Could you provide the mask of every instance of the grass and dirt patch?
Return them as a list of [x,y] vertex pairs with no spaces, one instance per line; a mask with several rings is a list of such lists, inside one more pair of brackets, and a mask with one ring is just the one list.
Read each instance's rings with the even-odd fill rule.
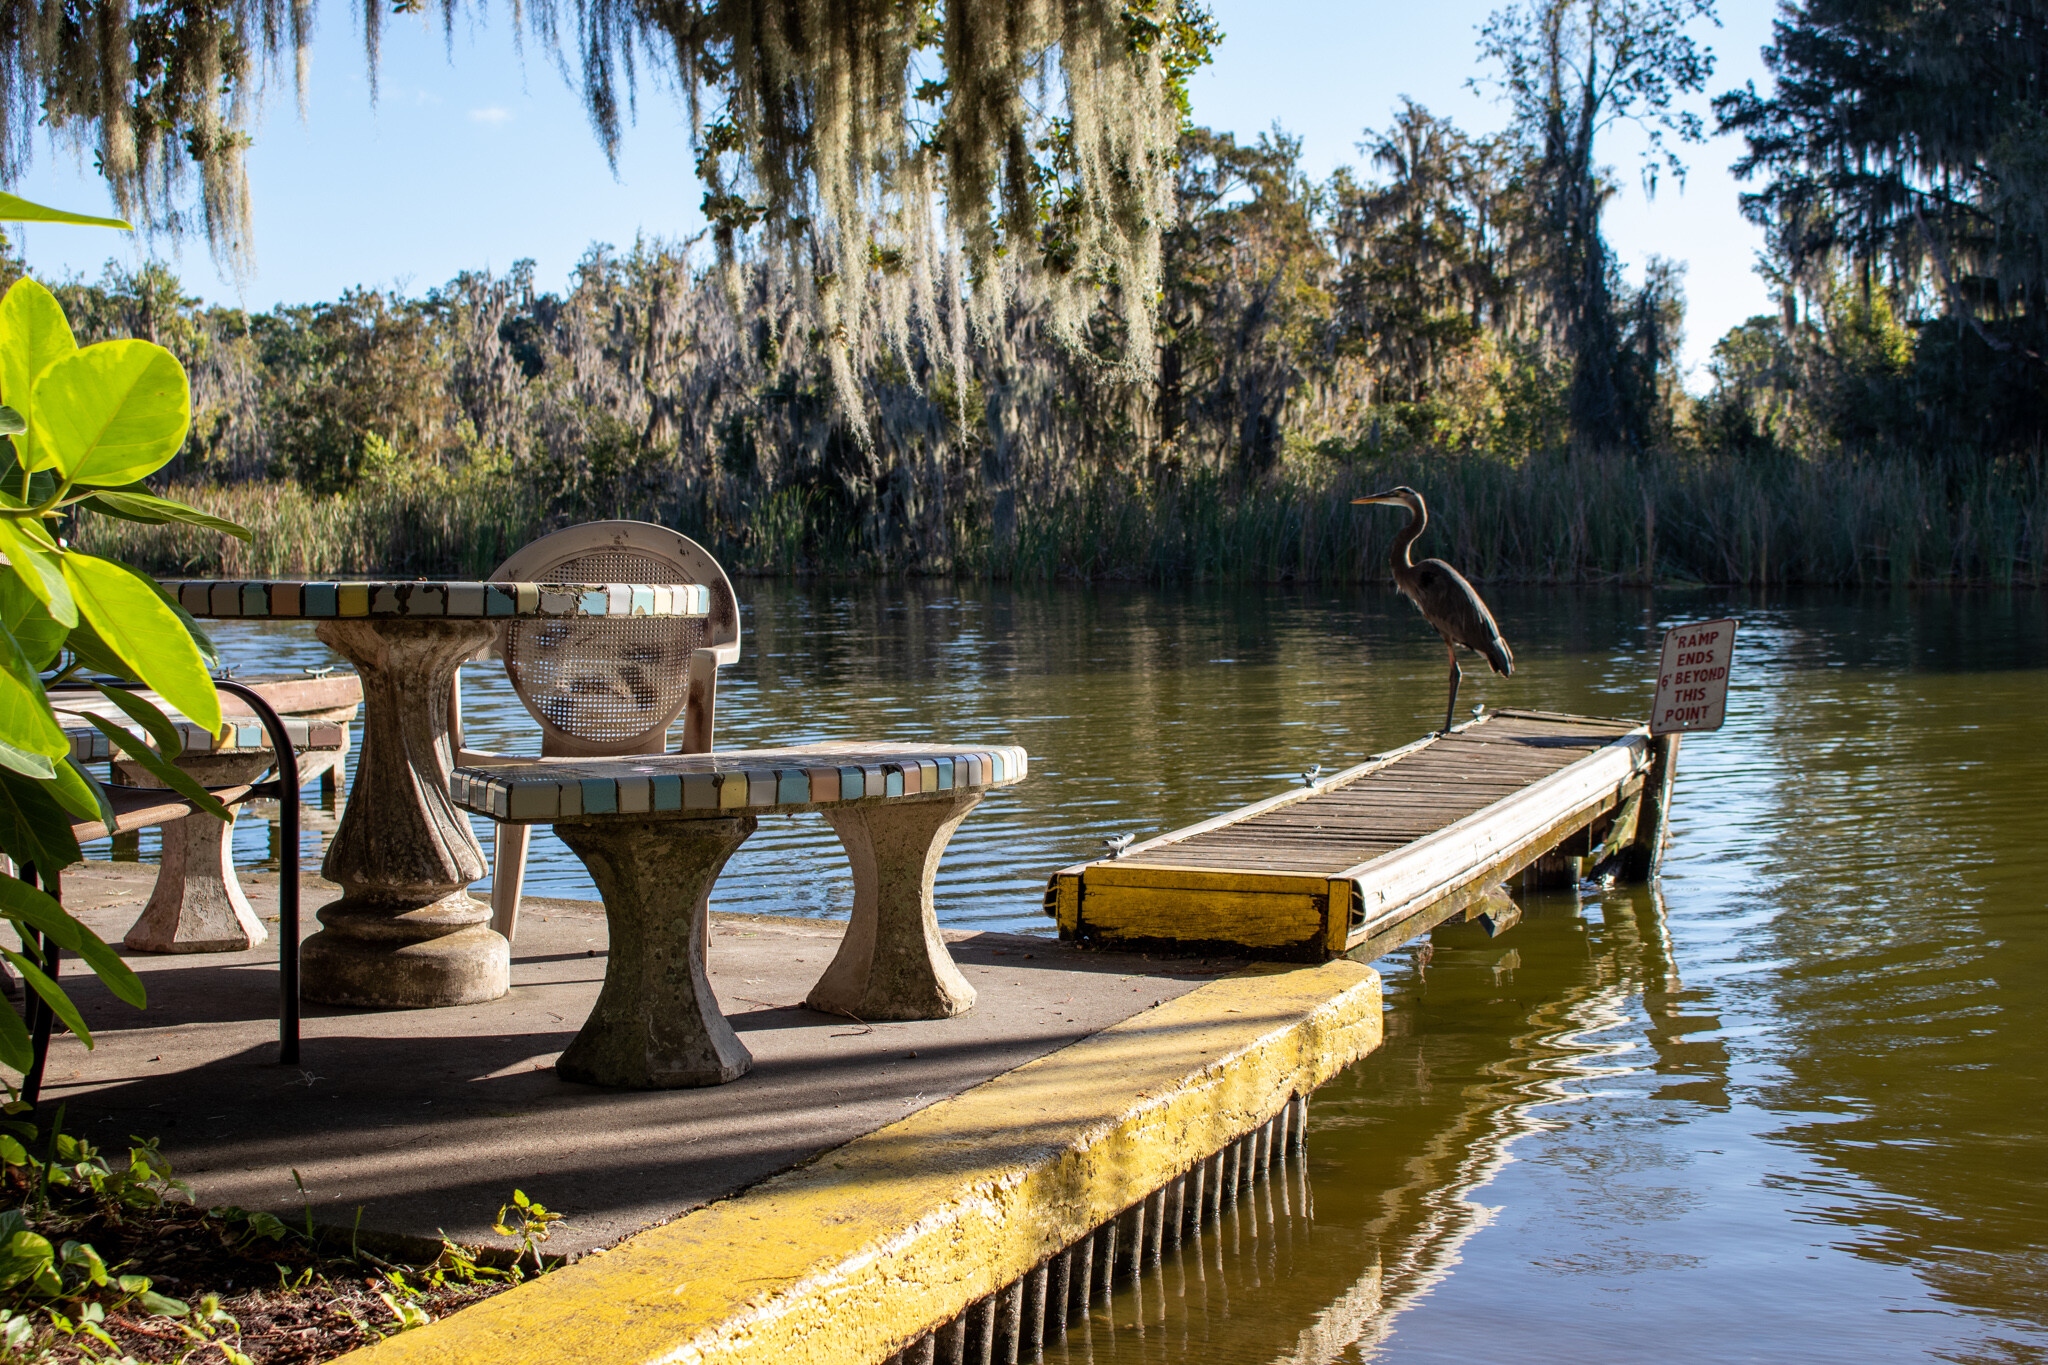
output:
[[62,1130],[62,1110],[41,1130],[15,1116],[0,1134],[0,1361],[37,1365],[125,1365],[129,1362],[221,1362],[225,1365],[310,1365],[424,1324],[552,1268],[542,1247],[560,1216],[516,1193],[499,1212],[495,1230],[518,1241],[517,1252],[487,1256],[444,1239],[432,1255],[372,1251],[358,1235],[315,1227],[309,1206],[297,1225],[269,1213],[195,1206],[153,1141],[137,1139],[121,1154],[106,1152]]

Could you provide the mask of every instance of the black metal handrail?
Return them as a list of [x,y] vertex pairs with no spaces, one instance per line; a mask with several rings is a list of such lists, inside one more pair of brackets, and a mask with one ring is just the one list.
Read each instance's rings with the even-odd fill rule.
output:
[[[247,702],[270,738],[276,775],[271,781],[250,785],[234,798],[236,804],[255,799],[275,798],[279,801],[281,833],[279,907],[280,1064],[297,1064],[299,1057],[301,1010],[299,979],[300,911],[299,849],[301,820],[298,759],[282,719],[266,699],[248,685],[217,676],[214,686]],[[37,1101],[54,1024],[54,1012],[32,990],[25,993],[32,1039],[32,1065],[23,1082],[21,1098],[32,1106]],[[148,690],[140,683],[101,679],[50,685],[48,691],[91,691],[103,686],[132,691]],[[59,977],[61,952],[57,944],[38,931],[34,948],[53,982]],[[42,879],[43,889],[61,904],[60,876],[52,874]],[[33,864],[25,864],[19,870],[24,881],[36,886],[39,874]],[[157,791],[109,784],[114,790]],[[229,788],[208,789],[217,795],[239,789]]]

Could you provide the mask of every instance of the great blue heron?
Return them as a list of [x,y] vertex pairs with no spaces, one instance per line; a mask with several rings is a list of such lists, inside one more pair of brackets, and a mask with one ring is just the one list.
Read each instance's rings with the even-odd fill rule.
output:
[[1456,569],[1441,559],[1431,558],[1415,563],[1411,549],[1427,525],[1428,515],[1423,496],[1411,487],[1399,486],[1385,492],[1353,500],[1354,505],[1379,504],[1405,506],[1412,519],[1396,539],[1389,559],[1396,588],[1411,600],[1445,641],[1450,657],[1449,693],[1444,730],[1451,729],[1462,672],[1455,651],[1460,645],[1481,655],[1498,675],[1511,676],[1514,658],[1489,610],[1470,583]]

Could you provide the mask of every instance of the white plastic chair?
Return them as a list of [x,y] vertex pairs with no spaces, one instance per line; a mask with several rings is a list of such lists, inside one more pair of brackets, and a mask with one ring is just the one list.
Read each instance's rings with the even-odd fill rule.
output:
[[[546,535],[513,554],[491,576],[496,581],[647,584],[696,583],[712,590],[708,618],[522,619],[506,623],[493,651],[503,658],[514,692],[540,727],[542,758],[610,757],[664,752],[669,726],[682,714],[680,753],[712,751],[717,667],[738,661],[741,635],[735,594],[725,573],[710,554],[691,539],[653,523],[620,520],[581,524]],[[493,870],[492,927],[510,941],[516,928],[527,850],[528,826],[499,824]],[[450,702],[450,737],[455,766],[501,761],[508,756],[468,749],[463,741],[459,677]]]

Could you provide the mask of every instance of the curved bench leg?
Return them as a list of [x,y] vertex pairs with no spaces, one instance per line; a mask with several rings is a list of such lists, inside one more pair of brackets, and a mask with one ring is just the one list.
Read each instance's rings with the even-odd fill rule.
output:
[[835,958],[807,997],[809,1007],[869,1021],[950,1018],[973,1008],[977,994],[950,958],[937,924],[932,892],[937,868],[948,839],[983,795],[979,790],[945,799],[892,801],[823,812],[847,850],[856,887],[852,915]]
[[492,909],[491,928],[510,943],[514,939],[526,867],[530,826],[506,823],[497,826],[492,875],[491,903]]
[[709,889],[729,858],[757,826],[753,817],[556,824],[555,831],[586,866],[602,895],[611,941],[603,986],[588,1019],[555,1066],[564,1080],[619,1087],[650,1089],[715,1085],[736,1079],[750,1069],[752,1058],[721,1011],[708,982],[701,946],[701,925]]
[[[232,824],[196,812],[163,825],[161,867],[151,897],[122,942],[131,950],[159,953],[241,952],[267,941],[267,932],[239,885],[232,864]],[[180,767],[204,785],[236,785],[251,781],[272,765],[269,754],[194,756],[180,760]],[[121,781],[134,785],[157,785],[141,769],[120,764]]]

